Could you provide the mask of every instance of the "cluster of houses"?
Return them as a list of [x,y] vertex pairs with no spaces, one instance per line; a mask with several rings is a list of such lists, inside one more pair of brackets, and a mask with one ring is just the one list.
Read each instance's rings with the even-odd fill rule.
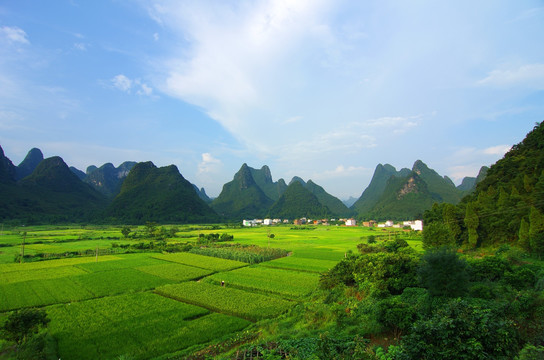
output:
[[[423,224],[422,220],[406,221],[398,222],[396,223],[390,220],[383,223],[378,223],[375,221],[371,220],[369,221],[363,221],[361,225],[365,227],[392,228],[403,228],[410,227],[411,230],[419,231],[423,231]],[[297,225],[325,225],[325,226],[333,224],[337,225],[353,226],[357,226],[357,222],[354,218],[346,219],[323,219],[315,220],[303,218],[293,220],[292,224]],[[255,226],[266,225],[291,224],[290,220],[286,219],[270,219],[265,219],[243,220],[243,226],[251,227]]]

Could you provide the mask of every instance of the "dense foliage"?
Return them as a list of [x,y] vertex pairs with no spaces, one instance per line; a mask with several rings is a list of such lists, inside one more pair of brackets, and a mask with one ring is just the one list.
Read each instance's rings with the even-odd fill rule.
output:
[[[425,213],[425,222],[427,227],[432,228],[446,227],[455,245],[470,248],[500,244],[515,244],[540,256],[544,255],[544,183],[544,122],[535,126],[522,142],[516,145],[500,160],[490,168],[485,179],[478,184],[475,192],[467,197],[457,206],[444,204],[436,205]],[[438,222],[444,225],[433,225]]]

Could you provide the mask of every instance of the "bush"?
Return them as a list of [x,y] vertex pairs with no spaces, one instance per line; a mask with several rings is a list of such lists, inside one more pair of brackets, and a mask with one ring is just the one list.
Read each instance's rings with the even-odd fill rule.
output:
[[427,288],[431,296],[437,296],[456,297],[461,296],[467,291],[469,277],[466,269],[467,265],[465,261],[458,256],[454,249],[443,247],[436,249],[427,251],[422,258],[421,265],[418,272],[420,282],[423,287]]

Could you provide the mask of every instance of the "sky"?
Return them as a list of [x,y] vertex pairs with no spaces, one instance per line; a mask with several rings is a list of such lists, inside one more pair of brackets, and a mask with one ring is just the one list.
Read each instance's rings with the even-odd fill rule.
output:
[[268,164],[274,181],[283,178],[288,182],[294,175],[313,181],[338,198],[359,197],[369,183],[377,163],[410,168],[417,159],[459,184],[464,176],[476,176],[480,166],[493,164],[544,118],[544,0],[425,1],[269,0],[238,1],[178,0],[4,0],[0,2],[0,145],[16,166],[33,146],[41,149],[45,157],[61,156],[68,165],[81,169],[110,162],[117,166],[126,161],[152,161],[156,166],[176,165],[184,177],[215,197],[245,162],[256,169]]

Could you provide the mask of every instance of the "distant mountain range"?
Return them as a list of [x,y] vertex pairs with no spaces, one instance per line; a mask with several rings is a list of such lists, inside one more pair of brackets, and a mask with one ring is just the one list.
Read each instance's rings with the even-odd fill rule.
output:
[[85,172],[67,165],[60,157],[44,158],[42,152],[36,148],[31,149],[23,161],[17,167],[6,157],[0,146],[0,221],[15,220],[28,223],[51,222],[76,222],[85,221],[141,224],[147,221],[186,223],[211,222],[226,220],[238,221],[244,218],[272,217],[293,219],[299,217],[321,218],[334,217],[338,218],[357,217],[361,219],[409,219],[418,218],[436,202],[458,203],[463,196],[472,192],[477,184],[484,178],[487,168],[483,167],[477,177],[465,178],[457,188],[447,176],[442,177],[419,160],[415,162],[411,170],[404,168],[398,171],[388,164],[377,166],[371,181],[360,197],[344,203],[311,180],[305,181],[295,175],[288,184],[283,178],[274,182],[268,165],[256,170],[244,163],[231,181],[225,184],[219,196],[213,200],[209,198],[204,189],[188,182],[174,165],[158,168],[151,162],[139,163],[128,161],[116,167],[109,162],[101,166],[89,166]]
[[396,220],[422,218],[424,211],[429,209],[435,203],[444,203],[458,204],[462,197],[473,191],[478,183],[483,179],[488,168],[482,167],[477,178],[465,178],[459,187],[455,186],[451,179],[446,176],[442,177],[437,172],[430,168],[420,160],[416,160],[411,170],[404,168],[398,171],[390,164],[378,164],[370,183],[361,196],[351,207],[361,219],[373,219],[380,220],[391,219]]
[[[351,211],[338,199],[325,191],[322,187],[316,184],[311,179],[307,182],[296,176],[291,180],[288,187],[283,179],[273,182],[269,166],[264,166],[260,169],[255,169],[244,164],[235,175],[232,181],[224,185],[220,195],[212,201],[211,206],[219,214],[229,219],[236,219],[262,217],[267,215],[277,217],[286,217],[292,219],[310,214],[322,216],[333,216],[337,217],[353,215]],[[299,198],[300,202],[290,201],[295,198]]]

